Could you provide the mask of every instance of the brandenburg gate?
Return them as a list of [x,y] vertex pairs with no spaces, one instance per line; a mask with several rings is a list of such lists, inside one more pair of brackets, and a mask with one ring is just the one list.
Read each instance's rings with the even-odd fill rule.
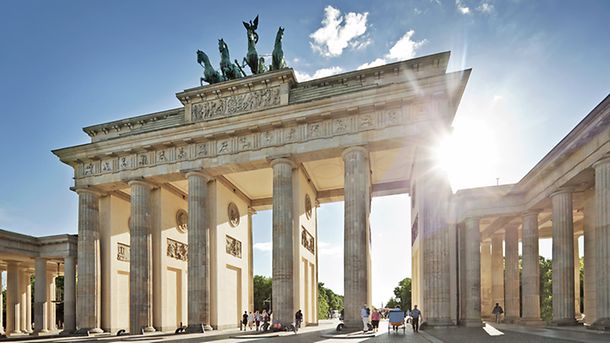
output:
[[252,217],[258,210],[272,209],[273,232],[273,320],[290,323],[297,309],[303,309],[305,324],[317,324],[317,208],[321,202],[345,201],[344,252],[345,325],[355,327],[360,323],[359,310],[363,304],[371,304],[370,201],[375,196],[401,193],[411,193],[413,222],[404,224],[407,231],[411,226],[420,238],[417,261],[434,267],[418,271],[423,286],[416,290],[428,324],[449,325],[457,320],[450,310],[458,301],[451,293],[451,266],[455,264],[448,236],[448,207],[451,191],[446,176],[434,167],[432,146],[449,130],[471,70],[446,73],[450,52],[446,52],[305,82],[297,82],[292,69],[287,68],[190,89],[175,94],[182,105],[177,108],[83,128],[92,140],[86,144],[55,150],[54,154],[74,169],[74,191],[79,195],[77,321],[78,329],[93,332],[127,329],[132,333],[174,329],[181,323],[188,323],[188,331],[197,332],[209,327],[220,329],[237,327],[242,312],[253,310]]

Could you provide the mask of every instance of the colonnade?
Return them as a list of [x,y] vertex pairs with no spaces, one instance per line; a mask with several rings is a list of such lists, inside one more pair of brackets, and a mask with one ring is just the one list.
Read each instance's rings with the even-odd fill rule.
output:
[[[506,322],[533,324],[541,323],[540,309],[539,228],[538,218],[540,209],[529,209],[521,214],[522,240],[522,279],[519,278],[519,255],[518,251],[519,233],[517,226],[506,226],[504,236],[497,233],[492,235],[491,240],[481,243],[479,217],[467,218],[464,223],[466,238],[464,244],[465,258],[462,276],[466,278],[466,307],[462,313],[462,322],[467,325],[481,325],[481,318],[489,316],[496,302],[504,307]],[[585,192],[583,209],[584,217],[584,297],[585,321],[594,328],[610,329],[610,232],[610,158],[606,157],[593,165],[595,172],[595,183],[592,191]],[[552,208],[552,292],[553,306],[552,323],[559,326],[577,324],[576,316],[580,311],[580,294],[578,270],[578,237],[574,232],[572,188],[561,188],[549,195]],[[505,250],[504,262],[502,251],[503,239]],[[484,308],[479,307],[481,303],[485,304]]]

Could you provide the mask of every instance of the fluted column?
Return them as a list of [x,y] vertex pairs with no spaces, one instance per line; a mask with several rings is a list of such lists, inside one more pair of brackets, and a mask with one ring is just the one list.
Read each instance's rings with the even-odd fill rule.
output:
[[496,303],[497,303],[504,308],[504,269],[503,246],[503,238],[502,234],[496,234],[492,236],[492,262],[491,260],[492,268],[492,308],[488,309],[487,310],[490,316]]
[[35,302],[34,306],[35,334],[48,332],[47,313],[47,294],[46,287],[47,261],[43,258],[36,258],[35,265]]
[[505,230],[505,281],[504,283],[505,287],[505,320],[512,323],[520,319],[520,294],[519,290],[520,284],[519,270],[518,231],[518,227],[510,227]]
[[21,316],[20,317],[21,323],[20,325],[22,333],[29,333],[27,330],[27,305],[28,301],[27,300],[29,281],[29,275],[25,267],[20,269],[20,281],[21,279],[20,288],[20,292],[21,300],[20,305],[21,307],[20,312]]
[[594,164],[595,174],[595,262],[595,271],[597,276],[596,283],[596,320],[592,326],[597,329],[610,330],[610,228],[610,157],[607,157]]
[[26,323],[25,324],[25,332],[32,333],[32,311],[31,313],[32,305],[31,301],[32,299],[32,293],[31,276],[33,275],[28,270],[25,274],[26,287],[25,316]]
[[481,316],[481,290],[480,235],[479,218],[467,218],[465,221],[465,293],[466,300],[465,321],[465,326],[477,327],[482,325]]
[[523,226],[522,233],[522,289],[523,293],[522,298],[523,304],[521,321],[526,324],[541,324],[540,309],[540,277],[539,242],[538,211],[531,211],[523,214],[522,219]]
[[99,229],[100,225],[99,208],[99,194],[95,192],[85,189],[81,189],[77,191],[79,197],[78,240],[78,273],[77,296],[77,328],[82,332],[101,333],[100,324],[100,286],[99,282],[100,272],[100,262]]
[[131,188],[131,217],[130,240],[130,334],[138,334],[144,332],[154,332],[155,330],[152,325],[152,232],[152,220],[151,191],[152,187],[149,183],[142,181],[130,181],[129,184]]
[[210,321],[210,241],[209,212],[208,185],[209,179],[206,175],[200,172],[189,172],[187,175],[189,191],[188,194],[188,236],[189,248],[188,271],[188,332],[202,332],[206,330],[211,330]]
[[54,302],[55,300],[56,290],[55,286],[56,276],[53,271],[47,271],[46,280],[47,304],[47,326],[49,331],[54,331],[57,329],[55,317],[56,309],[56,305]]
[[273,279],[272,286],[272,303],[273,319],[285,324],[293,322],[293,316],[296,311],[294,307],[294,292],[293,265],[295,253],[294,249],[293,204],[293,170],[297,167],[291,160],[284,158],[277,158],[270,163],[273,170],[272,227],[273,234],[272,243],[272,275]]
[[492,304],[493,299],[492,296],[492,279],[491,256],[491,241],[485,241],[481,243],[481,254],[480,258],[481,262],[481,270],[480,274],[481,286],[481,316],[484,318],[490,318],[494,303]]
[[574,238],[574,244],[573,242],[574,250],[574,297],[575,315],[576,319],[580,318],[582,314],[580,310],[581,299],[580,298],[580,254],[578,242],[579,235],[575,233]]
[[0,269],[0,335],[6,334],[5,333],[5,329],[3,325],[3,312],[4,295],[3,297],[4,282],[2,277],[3,271],[4,270]]
[[553,318],[554,325],[576,325],[574,306],[574,253],[572,199],[572,195],[571,190],[567,190],[561,190],[551,195],[552,207],[552,243],[553,245],[552,256]]
[[591,189],[584,193],[583,219],[584,239],[584,303],[585,323],[590,325],[596,320],[596,280],[597,276],[595,270],[595,224],[594,220],[595,208],[595,202],[594,193]]
[[21,283],[19,269],[19,263],[10,261],[7,265],[7,303],[6,307],[7,315],[7,326],[6,330],[9,335],[20,334],[21,332],[21,297],[19,292]]
[[254,208],[248,207],[248,262],[248,283],[249,293],[248,311],[253,313],[257,310],[261,309],[254,309],[254,284],[253,280],[254,276],[253,259],[253,233],[252,216],[257,213]]
[[75,295],[76,279],[76,265],[74,256],[66,256],[64,259],[64,297],[63,301],[64,315],[64,326],[63,333],[73,333],[76,329],[76,299]]

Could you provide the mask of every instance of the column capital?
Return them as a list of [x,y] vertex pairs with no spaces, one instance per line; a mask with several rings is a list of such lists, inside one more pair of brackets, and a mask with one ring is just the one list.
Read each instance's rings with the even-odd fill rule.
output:
[[341,155],[342,159],[345,160],[347,154],[354,152],[360,152],[364,153],[366,158],[368,158],[368,149],[364,146],[353,146],[345,149],[343,151]]
[[127,182],[130,187],[131,187],[134,185],[141,185],[146,187],[153,188],[157,186],[153,183],[142,178],[143,179],[136,179],[128,180]]
[[213,177],[205,171],[199,169],[197,170],[184,170],[182,171],[185,175],[187,179],[191,176],[196,176],[204,178],[206,181],[207,182],[212,181],[213,179]]
[[270,161],[270,166],[273,168],[275,165],[280,164],[286,164],[290,165],[292,169],[296,169],[298,167],[296,163],[290,158],[286,156],[282,157],[274,158],[268,158]]
[[533,208],[535,209],[526,209],[525,211],[521,212],[521,216],[523,217],[534,216],[532,215],[538,216],[542,211],[542,209],[537,209]]
[[566,193],[570,193],[570,194],[574,192],[574,189],[571,187],[560,187],[554,191],[549,193],[549,198],[552,198],[558,195],[564,194]]
[[600,166],[608,164],[610,164],[610,155],[604,155],[604,156],[592,164],[592,167],[595,169]]
[[72,187],[69,189],[75,192],[79,195],[87,193],[90,194],[92,194],[99,197],[100,195],[101,197],[104,193],[96,189],[89,186],[81,186],[77,187]]
[[248,211],[247,209],[249,215],[254,215],[258,212],[252,207],[248,207]]

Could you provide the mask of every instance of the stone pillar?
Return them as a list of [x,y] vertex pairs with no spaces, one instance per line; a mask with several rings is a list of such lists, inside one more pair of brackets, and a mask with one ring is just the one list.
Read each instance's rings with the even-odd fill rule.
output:
[[211,300],[210,295],[210,232],[208,207],[209,209],[208,186],[209,179],[205,174],[198,172],[189,172],[187,176],[189,189],[188,196],[188,236],[189,248],[188,271],[188,332],[202,332],[206,330],[211,330],[210,321],[211,316],[210,309]]
[[368,151],[362,147],[350,147],[341,154],[344,162],[344,290],[345,294],[344,303],[344,324],[350,328],[361,328],[363,324],[360,318],[360,310],[364,304],[371,306],[368,302],[369,296],[369,286],[370,274],[368,234],[369,227],[370,181],[370,169]]
[[584,238],[584,303],[585,323],[590,325],[595,321],[596,315],[596,299],[595,292],[596,286],[595,259],[595,243],[594,220],[595,202],[594,193],[591,189],[584,193],[584,205],[583,212],[584,216],[583,220]]
[[591,327],[598,329],[610,330],[610,227],[610,157],[607,157],[593,164],[595,171],[595,255],[596,288],[595,292],[596,296],[596,320]]
[[47,314],[47,293],[46,288],[47,262],[45,258],[36,258],[35,265],[35,302],[34,306],[35,332],[36,334],[43,333],[48,331]]
[[131,188],[131,217],[130,240],[130,326],[129,330],[131,334],[139,334],[145,332],[154,332],[155,330],[152,325],[152,242],[151,185],[143,181],[130,181],[129,184]]
[[519,255],[518,246],[519,240],[517,227],[509,227],[505,229],[505,283],[505,305],[504,309],[505,313],[505,319],[507,322],[514,323],[520,319],[520,296]]
[[56,299],[56,290],[55,286],[56,276],[53,272],[47,270],[46,281],[47,305],[47,326],[49,331],[55,331],[57,328],[55,317],[56,309],[56,305],[54,302]]
[[495,303],[492,304],[493,299],[492,296],[492,279],[491,256],[491,241],[486,241],[481,243],[481,254],[480,258],[481,262],[481,270],[480,274],[481,282],[481,316],[484,318],[491,318],[491,312]]
[[9,335],[20,334],[21,332],[21,297],[19,291],[21,282],[19,272],[19,266],[18,262],[9,261],[7,265],[7,303],[6,307],[7,315],[7,326],[6,331]]
[[254,276],[253,263],[253,234],[252,217],[256,212],[253,207],[248,207],[248,276],[249,280],[248,284],[249,290],[249,303],[248,310],[253,313],[257,310],[261,309],[254,309],[254,284],[253,280]]
[[25,326],[25,332],[29,334],[33,332],[32,327],[32,311],[31,313],[32,305],[31,301],[32,297],[32,291],[31,278],[32,274],[27,270],[25,273],[25,281],[27,282],[25,286],[26,288],[26,296],[25,307],[26,305],[25,318],[26,321]]
[[582,314],[580,310],[581,299],[580,298],[580,254],[578,242],[579,235],[575,233],[574,238],[574,244],[573,242],[574,248],[574,295],[575,317],[577,320],[581,318]]
[[273,279],[272,288],[272,303],[273,319],[285,324],[293,322],[293,316],[296,311],[294,307],[294,291],[293,264],[295,254],[293,240],[294,242],[293,189],[292,185],[293,179],[293,170],[297,167],[291,160],[284,158],[278,158],[270,162],[273,170],[272,229],[273,234],[272,245],[272,275]]
[[503,246],[503,238],[502,234],[496,234],[492,236],[492,262],[491,260],[492,268],[492,308],[488,309],[487,310],[490,316],[496,303],[497,303],[504,308],[504,269]]
[[552,242],[553,246],[552,253],[553,317],[553,324],[558,325],[576,325],[574,306],[574,252],[572,200],[572,195],[571,190],[564,189],[551,194],[552,208]]
[[482,326],[481,315],[481,290],[480,235],[479,218],[467,218],[465,222],[465,294],[466,299],[465,320],[465,326],[478,327]]
[[3,271],[4,270],[0,269],[0,335],[1,335],[5,334],[5,330],[3,324],[3,307],[4,299],[3,294],[4,286],[3,275]]
[[72,333],[76,331],[76,296],[75,292],[76,282],[76,265],[74,256],[66,256],[64,259],[64,300],[63,304],[64,310],[64,326],[63,333]]
[[28,275],[27,271],[26,271],[25,267],[21,268],[19,273],[20,281],[20,291],[19,291],[21,299],[20,304],[21,307],[20,312],[20,327],[22,333],[28,333],[27,328],[27,290],[29,282]]
[[540,315],[541,311],[540,306],[540,270],[539,247],[538,211],[530,211],[522,214],[522,221],[523,225],[522,234],[522,289],[523,293],[522,298],[523,305],[521,322],[527,324],[542,324]]
[[99,229],[100,225],[99,208],[99,194],[90,190],[85,189],[77,190],[79,198],[78,239],[78,273],[77,296],[77,328],[82,332],[101,333],[100,324],[100,260]]

